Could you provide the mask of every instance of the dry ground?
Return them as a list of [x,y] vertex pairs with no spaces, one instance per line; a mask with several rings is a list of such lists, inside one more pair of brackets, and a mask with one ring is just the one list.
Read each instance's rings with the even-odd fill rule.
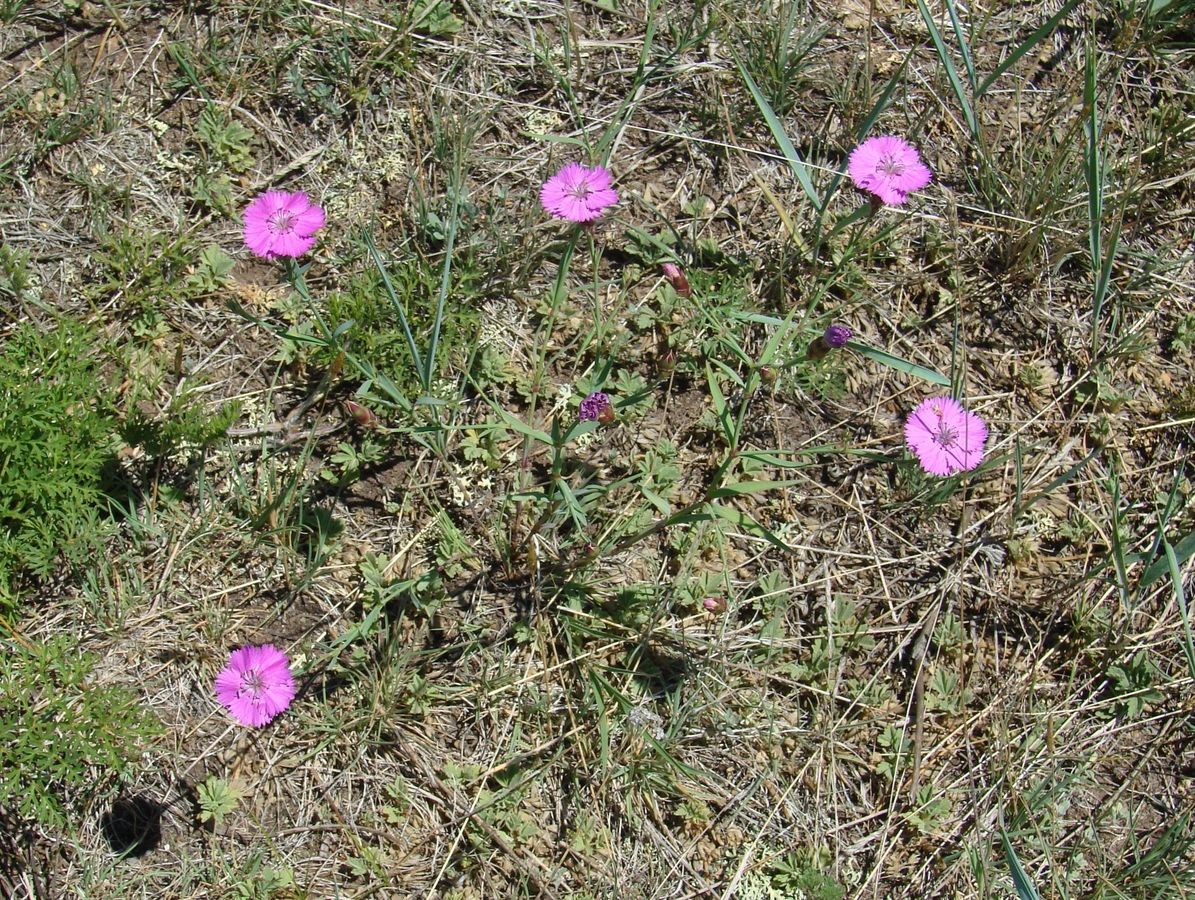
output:
[[[241,404],[229,437],[199,449],[121,451],[127,507],[90,570],[36,590],[14,627],[29,640],[67,633],[101,658],[97,678],[133,687],[165,728],[121,797],[144,800],[161,833],[143,854],[118,859],[102,826],[111,796],[84,798],[70,830],[22,832],[1,884],[16,897],[1015,897],[1002,832],[1042,897],[1178,897],[1192,891],[1192,692],[1174,580],[1144,578],[1162,530],[1174,546],[1192,532],[1193,295],[1191,23],[1147,20],[1128,3],[1082,4],[975,104],[983,143],[972,139],[916,3],[564,2],[473,0],[448,5],[215,0],[208,3],[0,3],[0,212],[4,245],[31,252],[39,286],[6,308],[3,328],[71,313],[97,325],[116,407],[164,422],[185,407]],[[306,280],[330,320],[358,319],[357,349],[410,388],[396,322],[385,312],[359,230],[368,227],[392,264],[435,296],[457,178],[466,192],[437,384],[439,444],[427,411],[380,410],[384,429],[361,429],[343,410],[361,377],[278,335],[311,323],[275,268],[242,248],[237,211],[262,188],[306,189],[330,214]],[[745,375],[791,311],[797,310],[779,378],[728,400],[748,403],[740,452],[757,455],[750,477],[789,483],[727,501],[772,534],[724,518],[677,525],[585,562],[584,551],[663,516],[633,485],[608,492],[587,536],[556,518],[537,530],[528,491],[550,479],[552,465],[497,410],[545,430],[566,389],[609,360],[620,399],[646,392],[616,423],[569,452],[574,487],[652,470],[674,510],[698,499],[724,456],[705,360]],[[854,132],[895,74],[897,87],[873,131],[905,135],[920,147],[936,179],[912,200],[810,249],[814,215],[743,81],[737,58],[762,86],[823,190],[855,142]],[[993,432],[984,468],[947,486],[919,474],[901,445],[902,417],[934,387],[854,353],[805,367],[802,348],[829,320],[848,322],[861,341],[946,374]],[[564,301],[550,302],[569,231],[538,208],[539,183],[605,134],[623,202],[573,257]],[[233,725],[210,688],[232,647],[271,641],[286,649],[300,672],[301,694],[289,712],[260,732]],[[1096,59],[1106,173],[1104,234],[1122,221],[1108,304],[1093,318],[1083,68]],[[979,1],[964,9],[976,71],[988,74],[1059,5]],[[195,265],[164,266],[175,248],[223,247],[236,266],[211,290],[178,289]],[[666,292],[642,232],[669,243],[697,288],[692,306]],[[197,822],[197,786],[213,775],[238,787],[243,798],[215,828]],[[335,457],[340,443],[376,447],[356,472]],[[830,203],[831,221],[866,202],[846,187]]]

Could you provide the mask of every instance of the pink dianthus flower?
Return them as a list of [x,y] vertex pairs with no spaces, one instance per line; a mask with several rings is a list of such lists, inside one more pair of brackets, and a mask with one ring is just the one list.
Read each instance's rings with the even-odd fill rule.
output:
[[261,727],[288,708],[295,695],[295,685],[286,655],[274,646],[269,644],[261,646],[246,646],[232,652],[228,664],[218,675],[215,682],[215,691],[218,699],[238,722],[246,726]]
[[257,256],[268,259],[279,257],[299,257],[315,245],[315,233],[325,225],[325,213],[321,207],[311,202],[305,192],[268,191],[254,200],[243,213],[244,227],[243,235],[246,246]]
[[894,136],[875,136],[864,141],[851,152],[848,163],[848,172],[856,187],[874,195],[886,205],[901,205],[905,203],[910,193],[926,186],[932,178],[932,173],[921,161],[916,148],[902,138]]
[[605,208],[618,202],[618,194],[612,187],[612,174],[603,167],[588,167],[575,163],[570,163],[545,182],[541,189],[540,198],[544,209],[553,216],[577,223],[589,222],[597,219]]
[[905,425],[906,443],[916,454],[923,469],[930,474],[944,476],[977,468],[984,456],[984,447],[988,432],[987,426],[978,415],[965,409],[959,402],[948,396],[937,396],[922,401],[909,416]]

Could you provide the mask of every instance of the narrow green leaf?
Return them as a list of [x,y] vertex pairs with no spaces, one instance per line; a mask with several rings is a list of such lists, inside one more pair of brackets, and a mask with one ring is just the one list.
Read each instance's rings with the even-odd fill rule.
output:
[[557,488],[571,517],[578,528],[584,529],[588,523],[587,517],[578,499],[563,477],[555,482]]
[[650,245],[659,251],[662,257],[669,260],[676,259],[676,248],[671,247],[654,235],[634,225],[629,225],[625,230],[626,234],[630,236],[634,242]]
[[406,343],[415,370],[420,379],[424,391],[430,391],[430,384],[424,381],[424,368],[422,359],[415,342],[405,311],[389,278],[387,269],[369,231],[364,231],[363,236],[363,241],[381,277],[385,291],[398,317],[403,330]]
[[[393,381],[383,373],[374,371],[371,365],[369,377],[401,409],[408,410],[412,408],[409,401]],[[364,370],[358,365],[359,370],[365,374]]]
[[973,138],[979,143],[980,135],[978,122],[946,45],[930,11],[923,0],[917,0],[918,6],[926,25],[939,58]]
[[586,142],[583,139],[566,136],[551,135],[530,131],[522,131],[521,135],[537,141],[580,147],[586,146]]
[[1108,237],[1104,251],[1104,255],[1098,270],[1093,295],[1093,333],[1104,308],[1111,283],[1111,274],[1117,251],[1123,218],[1123,209],[1113,225],[1111,233]]
[[710,521],[716,517],[712,512],[693,511],[675,515],[669,519],[669,527],[686,524],[692,524],[700,522]]
[[[1084,100],[1088,115],[1086,123],[1085,174],[1088,192],[1089,240],[1089,262],[1094,278],[1092,305],[1092,356],[1098,355],[1100,330],[1099,325],[1107,284],[1105,280],[1101,291],[1101,277],[1105,267],[1105,258],[1103,248],[1103,223],[1104,174],[1100,144],[1100,129],[1097,86],[1098,72],[1097,52],[1089,40],[1085,63]],[[1110,256],[1107,263],[1109,274],[1111,261]]]
[[560,439],[559,446],[564,446],[574,439],[596,430],[602,426],[597,420],[582,421],[577,418]]
[[1130,594],[1127,571],[1128,563],[1125,557],[1125,548],[1123,538],[1125,532],[1118,472],[1114,467],[1109,477],[1111,492],[1112,519],[1110,531],[1111,535],[1111,557],[1118,587],[1120,591],[1122,603],[1127,609],[1130,605]]
[[672,514],[672,510],[670,504],[659,494],[646,486],[641,484],[639,488],[643,496],[666,517]]
[[523,435],[539,441],[548,446],[552,446],[552,439],[546,432],[532,428],[513,415],[504,410],[499,407],[494,407],[498,414],[511,429]]
[[1189,674],[1195,679],[1195,643],[1193,639],[1189,613],[1186,601],[1181,569],[1174,549],[1168,541],[1163,541],[1163,548],[1175,595],[1177,605],[1179,609],[1184,629],[1184,651],[1187,659]]
[[1010,871],[1013,882],[1020,900],[1040,900],[1040,896],[1025,871],[1005,832],[1001,829],[1000,834],[1001,842]]
[[735,310],[727,310],[726,315],[731,318],[740,321],[775,326],[781,326],[786,324],[786,320],[781,318],[760,313],[752,313]]
[[746,531],[761,537],[777,548],[785,552],[790,552],[790,548],[774,534],[751,516],[743,511],[716,503],[709,503],[708,507],[715,515],[732,523]]
[[439,344],[445,306],[450,286],[453,255],[460,219],[461,191],[459,184],[455,187],[452,213],[448,225],[448,231],[445,242],[444,258],[437,298],[437,305],[425,360],[425,368],[421,376],[425,390],[429,390],[436,374],[435,363]]
[[739,496],[765,492],[790,486],[797,483],[795,480],[763,480],[759,481],[747,481],[724,485],[710,492],[709,499],[714,500],[730,496]]
[[738,67],[772,134],[804,192],[816,210],[822,211],[822,203],[814,186],[809,171],[798,152],[786,134],[779,119],[745,67],[739,62]]
[[[1166,557],[1162,557],[1152,563],[1143,574],[1139,586],[1139,590],[1144,590],[1148,588],[1160,578],[1169,571],[1169,562]],[[1178,566],[1184,565],[1195,553],[1195,532],[1191,532],[1182,538],[1173,549]]]
[[711,366],[707,363],[707,379],[717,418],[721,424],[728,443],[732,447],[736,445],[735,428],[732,418],[729,414],[725,397],[721,389],[716,376]]
[[860,124],[855,135],[857,142],[861,142],[865,139],[888,105],[893,94],[900,83],[913,51],[909,50],[897,68],[869,113]]
[[1081,0],[1069,0],[1055,14],[1012,51],[980,84],[975,94],[977,98],[983,96],[994,83],[998,79],[1019,60],[1033,49],[1039,43],[1053,32],[1061,21],[1074,10]]
[[931,369],[911,362],[882,350],[854,341],[849,341],[847,346],[861,355],[881,364],[905,373],[944,387],[949,387],[951,382],[949,378]]
[[329,341],[323,337],[316,335],[306,334],[296,331],[286,331],[279,335],[284,339],[290,341],[295,344],[304,344],[325,347],[329,347]]
[[[741,454],[741,458],[780,468],[797,469],[823,464],[816,460],[808,460],[800,458],[790,459],[779,454],[781,452],[747,451]],[[787,451],[795,456],[800,457],[817,455],[823,448],[812,447],[802,449],[798,451]],[[826,447],[823,452],[836,454],[840,448],[832,448]]]
[[[734,384],[738,386],[740,389],[745,387],[744,382],[735,370],[725,363],[720,360],[710,357],[707,362],[712,364],[722,371],[725,376]],[[749,357],[747,362],[750,363]]]
[[957,10],[953,0],[946,0],[947,11],[951,21],[952,28],[954,32],[968,77],[968,81],[972,92],[972,96],[976,96],[977,79],[973,61]]
[[1083,459],[1073,465],[1065,472],[1052,480],[1047,484],[1031,498],[1020,504],[1014,506],[1013,519],[1017,518],[1023,511],[1041,499],[1047,496],[1057,488],[1067,483],[1086,467],[1089,462],[1100,452],[1097,447],[1088,453]]

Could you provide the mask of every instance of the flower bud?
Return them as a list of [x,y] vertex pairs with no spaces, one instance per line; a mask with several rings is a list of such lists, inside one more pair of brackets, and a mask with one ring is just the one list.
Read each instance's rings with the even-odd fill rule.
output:
[[377,427],[380,423],[378,416],[371,410],[359,404],[352,400],[343,401],[345,410],[359,426],[367,428]]
[[725,612],[727,608],[727,604],[724,598],[711,596],[703,599],[702,604],[705,609],[712,613],[719,614]]
[[615,415],[608,395],[600,391],[595,391],[590,394],[581,402],[579,412],[579,420],[583,422],[596,420],[603,424],[609,424],[614,421]]
[[833,350],[843,348],[854,334],[848,326],[835,323],[827,327],[824,333],[810,344],[806,352],[806,360],[818,360],[823,358]]
[[661,265],[661,269],[664,275],[671,285],[677,295],[685,298],[689,298],[693,295],[690,286],[684,273],[676,264],[668,262]]
[[670,375],[675,371],[676,363],[676,356],[675,351],[668,349],[658,356],[656,365],[657,373],[662,377],[666,377]]

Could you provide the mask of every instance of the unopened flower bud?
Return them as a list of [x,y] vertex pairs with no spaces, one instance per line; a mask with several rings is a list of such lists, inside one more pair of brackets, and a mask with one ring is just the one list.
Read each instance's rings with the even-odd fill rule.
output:
[[759,370],[759,374],[761,381],[770,386],[775,384],[778,379],[778,373],[776,369],[770,366],[762,366]]
[[854,334],[849,327],[839,324],[831,324],[820,337],[814,340],[809,346],[806,353],[806,360],[817,360],[823,358],[833,350],[843,348]]
[[853,335],[852,330],[847,326],[838,323],[829,325],[822,336],[829,346],[834,349],[841,349],[850,340]]
[[656,366],[658,374],[665,377],[671,375],[676,366],[676,355],[674,350],[668,349],[659,355]]
[[707,611],[718,614],[725,612],[727,608],[727,604],[724,598],[711,596],[703,599],[702,604]]
[[684,273],[676,264],[670,262],[661,264],[661,269],[664,275],[678,296],[686,298],[692,297],[692,292],[690,286]]
[[359,426],[367,428],[372,428],[377,426],[380,422],[378,416],[371,410],[351,400],[344,400],[344,406],[345,410]]

